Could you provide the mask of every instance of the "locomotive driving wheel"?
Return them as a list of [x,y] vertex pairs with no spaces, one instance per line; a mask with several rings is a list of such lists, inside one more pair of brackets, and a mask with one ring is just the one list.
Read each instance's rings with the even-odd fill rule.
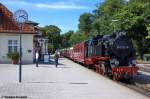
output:
[[114,73],[113,75],[113,79],[114,81],[118,81],[117,73]]

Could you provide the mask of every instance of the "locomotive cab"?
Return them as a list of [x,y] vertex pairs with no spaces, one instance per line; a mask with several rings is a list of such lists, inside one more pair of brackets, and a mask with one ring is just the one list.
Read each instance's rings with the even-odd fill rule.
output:
[[105,46],[107,45],[105,45],[101,42],[103,37],[103,35],[99,35],[95,37],[96,38],[91,39],[86,42],[87,46],[86,51],[85,63],[90,66],[91,69],[92,67],[94,70],[93,66],[94,68],[96,63],[97,65],[99,61],[99,58],[103,58],[101,59],[105,58],[106,54],[106,50],[105,52],[106,47]]
[[96,56],[94,57],[100,56],[105,57],[106,53],[105,48],[106,50],[106,46],[107,45],[103,44],[102,39],[103,35],[99,35],[94,38],[88,41],[87,51],[88,49],[87,53],[88,51],[87,56],[87,57]]

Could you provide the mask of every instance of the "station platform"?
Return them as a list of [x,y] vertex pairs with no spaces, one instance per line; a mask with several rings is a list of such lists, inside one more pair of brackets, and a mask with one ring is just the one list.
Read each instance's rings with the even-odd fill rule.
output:
[[11,99],[149,99],[149,97],[143,95],[133,90],[119,84],[88,69],[67,59],[63,58],[60,58],[58,67],[57,69],[53,63],[53,60],[51,60],[51,63],[47,64],[40,63],[38,68],[35,64],[31,64],[23,65],[22,68],[22,81],[20,84],[18,81],[19,75],[19,71],[18,65],[6,64],[0,64],[0,98],[4,99],[8,99],[8,97],[15,97]]

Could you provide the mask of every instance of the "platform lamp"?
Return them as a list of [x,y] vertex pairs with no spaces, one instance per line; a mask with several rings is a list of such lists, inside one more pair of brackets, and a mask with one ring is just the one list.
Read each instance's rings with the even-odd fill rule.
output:
[[20,42],[20,47],[19,54],[20,52],[19,63],[19,81],[21,84],[22,80],[22,33],[21,35],[24,26],[25,24],[28,20],[28,15],[26,11],[21,9],[16,11],[15,11],[13,16],[14,18],[14,19],[19,26],[19,30]]

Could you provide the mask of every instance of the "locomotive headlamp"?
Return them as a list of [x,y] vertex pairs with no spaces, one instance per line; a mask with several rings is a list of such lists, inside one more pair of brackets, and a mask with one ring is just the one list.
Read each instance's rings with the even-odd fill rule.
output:
[[119,65],[119,61],[116,59],[111,59],[110,61],[111,65],[119,66],[117,65]]
[[118,66],[119,65],[119,61],[117,60],[115,60],[115,65]]

